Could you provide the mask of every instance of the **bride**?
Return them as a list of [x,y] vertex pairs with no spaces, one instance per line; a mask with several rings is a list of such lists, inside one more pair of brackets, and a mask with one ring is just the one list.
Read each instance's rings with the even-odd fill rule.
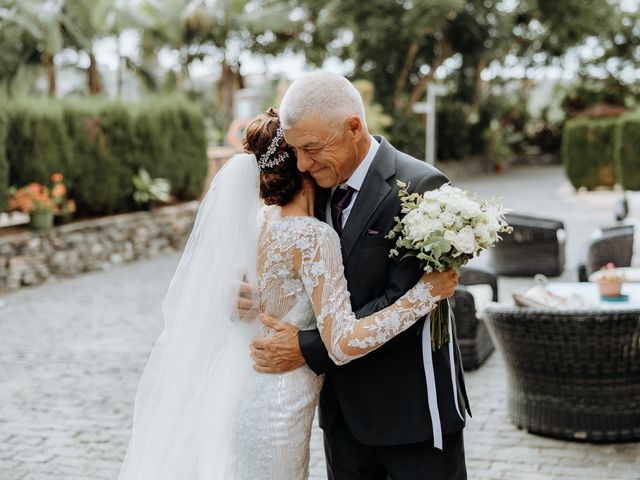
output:
[[255,315],[241,317],[236,306],[243,281],[248,282],[257,293],[260,310],[304,329],[318,328],[332,360],[339,365],[366,355],[415,323],[434,308],[438,300],[450,297],[458,278],[453,272],[427,274],[394,304],[368,317],[355,319],[343,270],[339,236],[330,226],[313,217],[315,183],[297,170],[295,154],[284,140],[277,113],[272,109],[258,116],[248,127],[243,141],[246,153],[234,156],[216,176],[199,209],[195,224],[162,306],[165,327],[153,349],[139,385],[135,403],[132,435],[119,480],[302,480],[308,478],[309,446],[312,422],[322,382],[306,365],[285,374],[262,374],[253,370],[249,352],[250,337],[270,334]]

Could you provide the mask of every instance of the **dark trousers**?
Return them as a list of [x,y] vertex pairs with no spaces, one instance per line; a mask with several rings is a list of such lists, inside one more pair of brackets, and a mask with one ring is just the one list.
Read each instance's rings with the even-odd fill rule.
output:
[[432,442],[393,446],[366,446],[357,441],[350,431],[342,415],[337,416],[331,432],[324,432],[325,452],[327,460],[327,470],[329,480],[407,480],[467,480],[462,430],[454,433],[443,436],[443,451],[434,448]]

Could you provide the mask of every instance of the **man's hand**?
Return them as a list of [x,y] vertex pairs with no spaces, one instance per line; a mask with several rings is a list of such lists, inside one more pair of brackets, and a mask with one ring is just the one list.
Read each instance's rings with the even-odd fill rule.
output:
[[282,373],[290,371],[300,367],[306,363],[300,349],[298,339],[298,328],[288,323],[274,317],[261,313],[260,318],[265,325],[275,330],[274,334],[268,337],[254,337],[251,342],[251,356],[254,361],[254,369],[263,373]]

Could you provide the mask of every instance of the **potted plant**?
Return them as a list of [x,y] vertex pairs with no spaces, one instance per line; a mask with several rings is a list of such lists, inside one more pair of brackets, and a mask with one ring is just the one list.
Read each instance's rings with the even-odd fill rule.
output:
[[72,220],[73,216],[76,211],[76,205],[74,199],[67,199],[67,188],[63,182],[64,176],[60,173],[54,173],[51,177],[53,184],[51,191],[51,197],[57,208],[56,216],[55,218],[56,222],[61,224],[68,223]]
[[9,190],[9,211],[20,211],[24,213],[28,213],[30,220],[29,225],[33,230],[40,231],[44,231],[50,229],[53,225],[54,221],[54,217],[62,217],[68,221],[76,210],[75,201],[67,198],[67,189],[63,182],[63,175],[59,173],[54,173],[51,177],[52,184],[51,188],[36,182],[33,182],[21,188],[11,187]]
[[10,195],[9,202],[9,211],[21,211],[29,214],[30,220],[29,225],[33,230],[42,231],[50,229],[53,225],[54,215],[58,210],[57,206],[52,199],[49,188],[39,183],[34,182],[19,189],[12,187],[9,191]]
[[166,202],[170,199],[171,184],[167,179],[161,178],[152,178],[148,171],[143,168],[139,168],[138,175],[133,175],[132,179],[135,189],[133,196],[135,202],[140,205],[146,210],[151,210],[155,205],[155,201]]
[[601,269],[596,281],[600,292],[600,295],[604,297],[621,297],[621,288],[625,279],[624,275],[618,271],[613,263],[608,263]]

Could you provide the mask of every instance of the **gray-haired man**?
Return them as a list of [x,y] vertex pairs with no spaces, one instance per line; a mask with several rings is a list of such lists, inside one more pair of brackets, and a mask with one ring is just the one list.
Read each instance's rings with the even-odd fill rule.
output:
[[[437,399],[428,397],[421,331],[423,320],[376,351],[344,366],[337,367],[329,357],[317,330],[301,331],[277,319],[264,320],[277,331],[273,336],[253,339],[252,352],[256,370],[267,372],[285,372],[307,364],[315,373],[326,375],[320,401],[320,426],[324,429],[328,476],[334,480],[368,479],[466,479],[462,430],[465,424],[464,411],[468,404],[454,328],[452,337],[454,356],[445,348],[431,353]],[[296,151],[299,170],[310,174],[321,189],[316,207],[316,215],[333,226],[340,233],[345,273],[354,310],[359,318],[388,306],[415,284],[422,273],[415,259],[393,260],[387,256],[394,242],[385,238],[400,213],[397,179],[409,183],[411,191],[421,192],[437,188],[448,180],[439,170],[397,150],[382,137],[373,137],[368,133],[361,96],[345,77],[317,70],[305,75],[291,84],[280,105],[280,117],[286,140]]]

